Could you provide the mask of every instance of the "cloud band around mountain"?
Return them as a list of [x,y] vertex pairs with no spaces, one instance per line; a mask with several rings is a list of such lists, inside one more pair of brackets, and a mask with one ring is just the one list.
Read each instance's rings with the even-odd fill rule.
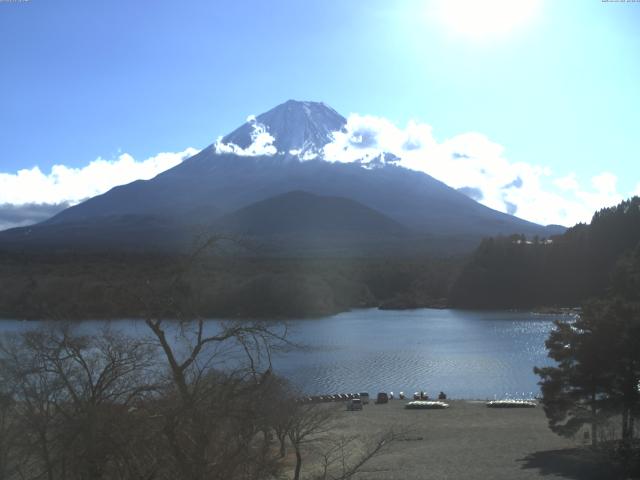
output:
[[570,226],[579,222],[588,222],[596,210],[619,203],[626,196],[617,191],[617,176],[607,171],[593,177],[589,189],[580,185],[574,172],[562,177],[556,177],[548,167],[509,160],[504,156],[504,147],[488,139],[485,135],[474,132],[460,134],[440,142],[434,138],[431,125],[410,121],[405,128],[400,128],[388,120],[380,117],[353,114],[348,117],[346,129],[335,133],[333,141],[324,147],[325,160],[339,162],[367,162],[378,158],[382,151],[395,155],[394,164],[426,173],[493,209],[507,213],[541,224],[560,224]]

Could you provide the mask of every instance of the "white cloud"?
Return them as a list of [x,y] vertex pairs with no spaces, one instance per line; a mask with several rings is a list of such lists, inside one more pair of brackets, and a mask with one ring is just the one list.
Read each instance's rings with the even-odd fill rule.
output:
[[277,150],[273,143],[275,139],[267,130],[265,126],[257,121],[255,115],[251,115],[247,117],[247,121],[252,127],[251,137],[252,143],[246,149],[232,143],[222,143],[222,137],[218,138],[215,144],[215,149],[216,153],[226,153],[235,154],[241,156],[256,156],[267,155],[269,156],[277,154]]
[[73,204],[88,198],[105,192],[114,187],[140,179],[149,179],[179,163],[198,152],[195,148],[188,148],[181,152],[165,152],[142,161],[136,161],[131,155],[124,153],[114,160],[107,160],[99,158],[80,168],[73,168],[62,165],[54,165],[47,174],[38,167],[20,170],[15,173],[0,173],[0,204],[22,205],[31,204],[55,204],[66,203]]
[[333,132],[334,141],[324,147],[324,158],[329,161],[336,162],[352,162],[361,160],[365,163],[379,156],[381,152],[399,153],[406,153],[405,158],[411,158],[410,152],[423,152],[428,151],[436,145],[431,132],[431,127],[425,124],[418,124],[410,121],[405,129],[400,129],[387,119],[373,116],[363,116],[352,113],[348,119],[345,131]]
[[563,177],[556,178],[553,182],[557,187],[564,191],[577,191],[579,188],[579,186],[575,172],[571,172],[571,173]]
[[615,194],[616,190],[617,177],[613,174],[609,172],[604,172],[592,178],[591,182],[597,191],[603,194]]
[[511,161],[505,157],[503,147],[479,133],[471,132],[458,135],[439,143],[433,136],[431,126],[411,121],[403,130],[386,119],[372,116],[353,115],[349,116],[345,131],[334,133],[334,141],[324,148],[325,159],[334,162],[352,162],[359,161],[365,164],[379,157],[381,152],[388,152],[398,157],[394,162],[405,167],[424,172],[442,181],[450,186],[467,192],[486,206],[541,224],[557,223],[569,226],[579,222],[589,222],[595,210],[618,203],[624,198],[617,192],[615,175],[604,172],[592,178],[592,189],[582,189],[574,172],[562,177],[554,177],[549,167]]

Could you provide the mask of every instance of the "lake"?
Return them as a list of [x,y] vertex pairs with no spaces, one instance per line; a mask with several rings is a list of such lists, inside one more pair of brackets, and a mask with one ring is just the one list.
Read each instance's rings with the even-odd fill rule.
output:
[[[275,371],[289,378],[308,394],[391,391],[410,393],[422,390],[432,395],[444,390],[451,398],[477,399],[532,396],[538,393],[537,378],[533,373],[533,367],[552,364],[546,356],[544,343],[553,326],[552,321],[563,316],[516,312],[421,309],[401,311],[385,311],[373,309],[362,309],[321,318],[290,321],[290,338],[307,348],[275,355],[273,362]],[[145,332],[146,328],[140,321],[123,320],[110,322],[115,326],[128,331]],[[0,322],[0,332],[22,330],[35,323],[5,320]],[[104,322],[88,321],[83,324],[86,329],[99,328]]]

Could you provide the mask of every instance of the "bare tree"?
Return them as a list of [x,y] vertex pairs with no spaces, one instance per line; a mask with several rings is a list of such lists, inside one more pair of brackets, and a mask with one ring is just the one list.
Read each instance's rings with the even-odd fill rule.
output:
[[397,430],[389,430],[371,439],[363,439],[361,435],[335,435],[334,429],[340,414],[339,407],[331,405],[307,403],[298,403],[290,414],[287,428],[287,435],[296,455],[296,462],[293,474],[293,480],[300,480],[302,474],[303,454],[313,451],[315,459],[309,469],[312,473],[308,478],[315,480],[346,480],[351,478],[362,471],[363,467],[374,458],[380,455],[392,444],[406,435],[411,430],[407,427]]
[[323,435],[330,431],[332,422],[336,417],[336,408],[326,405],[309,403],[311,404],[299,404],[289,419],[289,424],[287,428],[287,434],[296,455],[296,463],[294,473],[294,480],[299,480],[303,461],[302,452],[303,446],[307,445],[313,442],[318,442],[323,439]]
[[261,411],[264,407],[263,396],[270,373],[270,349],[272,344],[283,339],[282,334],[274,332],[265,324],[254,322],[225,322],[209,325],[214,331],[205,332],[206,324],[201,318],[190,321],[171,322],[157,318],[146,318],[146,323],[157,339],[167,363],[170,382],[167,386],[167,399],[162,414],[164,424],[162,430],[181,478],[197,479],[212,478],[234,478],[242,471],[247,474],[247,469],[255,468],[254,474],[264,467],[269,451],[263,447],[258,454],[251,449],[256,435],[262,430]]
[[96,479],[112,477],[111,469],[117,465],[127,463],[123,458],[129,454],[129,421],[133,405],[155,387],[146,381],[153,376],[147,369],[153,356],[149,354],[148,344],[107,330],[94,337],[78,335],[68,326],[59,325],[49,328],[29,331],[18,337],[3,341],[0,350],[2,357],[3,375],[15,393],[16,406],[14,411],[22,432],[21,439],[22,457],[31,459],[20,471],[20,476],[27,478],[79,478]]
[[312,477],[312,480],[347,480],[358,474],[369,461],[383,453],[392,444],[406,435],[409,429],[405,428],[399,431],[390,430],[368,441],[363,441],[360,436],[340,436],[326,440],[323,449],[319,452],[320,460],[320,473]]
[[[16,444],[18,436],[17,425],[15,419],[15,412],[16,404],[14,396],[11,391],[0,390],[0,479],[10,479],[16,469],[15,461],[16,449]],[[3,381],[2,386],[7,385]],[[0,363],[0,370],[2,365]]]
[[[173,279],[161,290],[154,289],[150,283],[146,295],[139,298],[146,313],[145,322],[157,343],[167,366],[166,401],[161,402],[159,413],[163,423],[162,431],[173,461],[175,477],[190,479],[221,478],[227,479],[267,477],[276,467],[277,463],[265,444],[269,442],[264,426],[264,398],[271,372],[271,351],[279,345],[286,342],[286,326],[256,321],[228,321],[208,322],[197,314],[198,288],[187,281],[190,271],[198,266],[199,259],[211,248],[234,240],[221,236],[214,236],[201,243],[177,270]],[[262,445],[256,447],[258,433],[262,433]]]

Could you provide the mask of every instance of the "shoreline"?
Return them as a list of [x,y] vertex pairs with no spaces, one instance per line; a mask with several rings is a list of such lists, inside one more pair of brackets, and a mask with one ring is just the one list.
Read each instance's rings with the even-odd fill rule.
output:
[[[224,316],[206,315],[205,320],[226,320],[231,321],[235,320],[250,321],[283,321],[310,320],[331,317],[345,313],[366,310],[390,312],[401,312],[419,310],[447,310],[480,312],[523,313],[529,313],[539,315],[575,315],[580,313],[581,307],[539,307],[518,309],[510,308],[465,308],[442,304],[423,306],[395,306],[391,308],[385,308],[384,306],[356,307],[328,312],[314,313],[303,315],[279,316]],[[4,321],[30,322],[49,321],[53,322],[64,321],[72,322],[95,321],[144,321],[145,317],[136,315],[111,317],[87,316],[80,318],[51,319],[41,318],[19,318],[7,316],[0,312],[0,323]]]

